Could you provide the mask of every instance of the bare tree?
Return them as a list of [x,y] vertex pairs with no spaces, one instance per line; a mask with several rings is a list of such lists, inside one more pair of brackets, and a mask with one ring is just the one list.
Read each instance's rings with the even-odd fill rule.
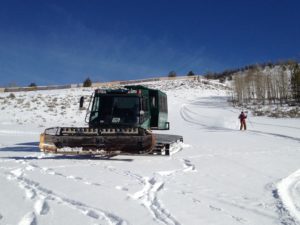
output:
[[[298,64],[293,64],[292,70],[290,64],[284,64],[271,67],[267,66],[263,68],[260,66],[252,66],[248,68],[242,74],[241,72],[234,76],[234,88],[236,100],[241,103],[260,103],[265,104],[267,100],[269,103],[278,103],[282,104],[288,102],[290,98],[294,97],[295,98],[300,95],[300,68]],[[291,89],[294,89],[292,97],[291,93]],[[290,76],[291,72],[293,74]]]

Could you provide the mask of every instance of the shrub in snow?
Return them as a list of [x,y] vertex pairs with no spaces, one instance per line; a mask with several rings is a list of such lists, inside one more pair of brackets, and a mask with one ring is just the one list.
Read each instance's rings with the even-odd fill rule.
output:
[[22,104],[23,103],[25,99],[18,99],[17,102],[17,104]]
[[30,108],[30,102],[26,102],[23,107],[26,108]]
[[13,93],[10,93],[8,96],[8,98],[13,99],[17,98],[16,97]]

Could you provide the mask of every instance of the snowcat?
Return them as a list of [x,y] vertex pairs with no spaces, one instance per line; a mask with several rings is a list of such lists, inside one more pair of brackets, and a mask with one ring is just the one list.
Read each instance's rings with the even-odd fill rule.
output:
[[47,128],[40,136],[40,142],[39,146],[42,152],[46,152],[66,154],[107,155],[107,156],[123,154],[143,154],[170,155],[174,151],[180,150],[180,145],[178,143],[183,141],[183,137],[179,135],[156,134],[151,131],[156,130],[169,130],[170,126],[168,118],[167,96],[163,91],[148,88],[143,86],[138,85],[136,86],[126,86],[120,89],[96,89],[92,95],[85,119],[89,127],[57,127]]

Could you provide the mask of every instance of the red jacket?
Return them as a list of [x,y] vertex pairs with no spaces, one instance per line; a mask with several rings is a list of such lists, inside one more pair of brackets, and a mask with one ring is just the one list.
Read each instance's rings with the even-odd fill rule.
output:
[[239,115],[239,119],[242,121],[245,121],[246,117],[247,119],[247,114],[246,116],[243,112]]

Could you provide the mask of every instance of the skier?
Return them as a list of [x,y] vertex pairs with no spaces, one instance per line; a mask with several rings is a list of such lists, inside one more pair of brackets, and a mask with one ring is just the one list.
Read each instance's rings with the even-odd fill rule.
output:
[[238,118],[240,119],[240,130],[244,129],[245,131],[246,129],[246,121],[247,115],[242,111]]

